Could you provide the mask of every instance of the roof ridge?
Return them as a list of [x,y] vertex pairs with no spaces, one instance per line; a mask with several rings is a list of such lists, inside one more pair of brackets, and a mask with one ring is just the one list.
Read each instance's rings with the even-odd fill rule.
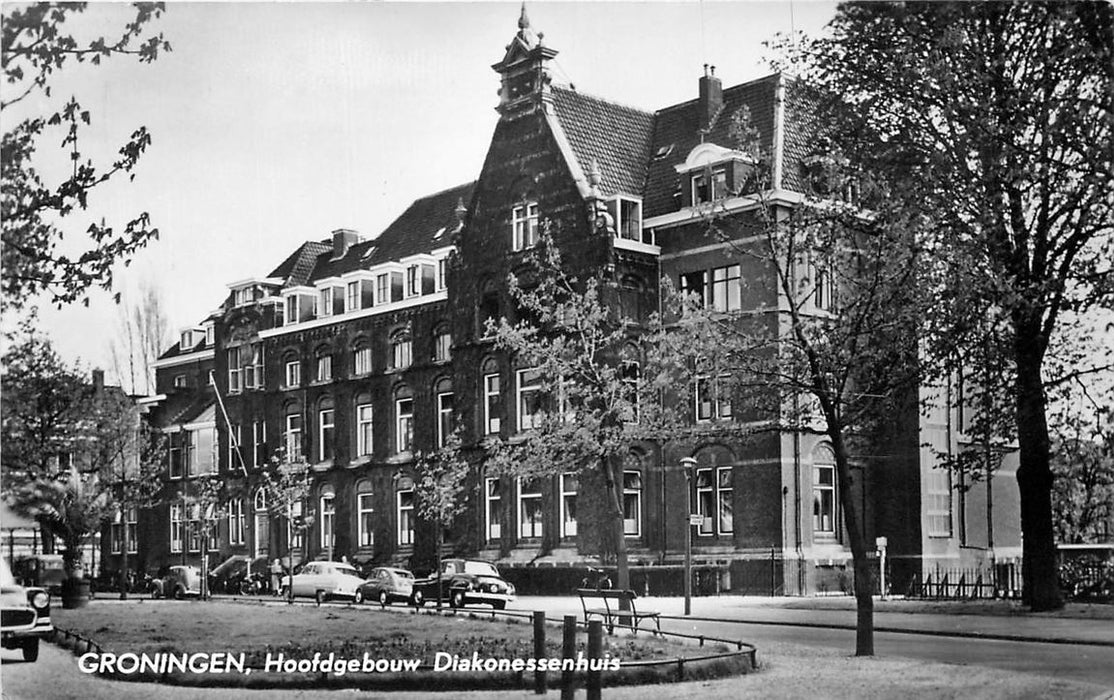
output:
[[411,201],[407,208],[412,207],[414,203],[445,194],[454,190],[466,188],[474,185],[478,182],[478,178],[467,182],[456,185],[418,197]]
[[[723,89],[723,93],[725,93],[747,87],[776,78],[783,74],[783,71],[776,71],[761,77],[727,87]],[[693,104],[699,101],[699,97],[664,107],[657,110],[653,113],[655,116],[667,112],[683,108]]]
[[605,103],[617,107],[640,113],[652,118],[656,112],[638,107],[622,102],[617,101],[591,93],[587,93],[571,87],[552,85],[553,91],[561,91]]

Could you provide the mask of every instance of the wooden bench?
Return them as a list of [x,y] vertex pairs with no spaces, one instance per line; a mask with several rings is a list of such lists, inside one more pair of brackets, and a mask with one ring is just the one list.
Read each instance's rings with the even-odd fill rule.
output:
[[[607,627],[608,633],[612,635],[615,625],[630,626],[636,633],[642,620],[653,620],[655,627],[654,634],[660,634],[660,611],[638,611],[635,602],[637,595],[633,590],[618,590],[576,589],[582,604],[585,624],[594,616],[599,616]],[[589,607],[589,601],[602,600],[604,607]]]

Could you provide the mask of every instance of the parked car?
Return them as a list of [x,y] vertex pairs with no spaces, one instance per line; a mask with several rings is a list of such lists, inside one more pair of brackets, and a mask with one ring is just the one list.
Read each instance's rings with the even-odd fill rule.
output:
[[39,587],[47,589],[52,595],[60,595],[62,584],[66,577],[62,556],[55,554],[37,554],[18,558],[12,564],[12,572],[17,582],[21,585],[29,587]]
[[194,596],[200,596],[202,592],[202,581],[199,567],[179,565],[169,567],[167,571],[161,576],[156,577],[150,584],[150,592],[153,598],[159,598],[164,597],[178,599]]
[[268,559],[265,555],[252,558],[245,555],[233,555],[209,572],[210,590],[214,593],[249,594],[257,594],[263,592],[269,583],[269,570]]
[[504,609],[507,603],[515,599],[515,588],[512,584],[503,579],[494,565],[486,561],[465,559],[447,559],[442,562],[440,585],[436,573],[415,583],[415,598],[421,593],[420,605],[427,601],[447,600],[451,607],[459,608],[471,603],[491,604],[494,609]]
[[359,588],[364,600],[378,601],[381,605],[385,606],[393,601],[401,601],[420,606],[423,593],[414,589],[415,577],[411,572],[404,569],[387,567],[377,567],[370,572],[366,580]]
[[324,561],[313,561],[305,564],[296,575],[283,577],[279,594],[285,597],[291,589],[295,597],[312,597],[319,603],[336,598],[347,598],[358,604],[362,602],[364,597],[361,587],[364,581],[353,566],[344,562]]
[[50,614],[50,595],[46,590],[36,587],[25,588],[17,584],[6,559],[0,558],[0,644],[7,649],[21,649],[24,660],[30,662],[36,661],[39,653],[40,638],[50,634],[53,630]]

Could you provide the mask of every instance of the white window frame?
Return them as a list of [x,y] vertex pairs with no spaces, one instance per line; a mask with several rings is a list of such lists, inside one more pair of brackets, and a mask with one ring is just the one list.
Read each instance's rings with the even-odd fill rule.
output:
[[[834,464],[818,462],[813,464],[813,477],[812,481],[813,495],[813,519],[812,523],[814,536],[827,539],[833,539],[837,537],[838,523],[838,511],[836,469]],[[830,511],[827,515],[830,522],[826,525],[824,521],[825,517],[824,508],[825,504],[824,494],[828,495],[827,499],[830,506]],[[820,476],[822,472],[830,474],[831,484],[824,484]]]
[[331,492],[322,493],[319,500],[319,512],[321,516],[320,520],[319,537],[320,547],[324,550],[329,550],[335,547],[335,526],[336,522],[335,505],[335,493]]
[[296,293],[286,296],[284,325],[294,325],[298,323],[300,314],[300,297]]
[[[714,377],[707,375],[699,375],[695,378],[694,389],[694,415],[696,423],[702,423],[717,420],[726,420],[733,417],[733,412],[730,395],[724,398],[725,391],[724,387],[727,375],[718,375]],[[705,413],[702,409],[702,404],[707,404],[709,410]],[[707,401],[703,401],[705,391],[709,393]]]
[[[718,536],[734,534],[733,523],[734,507],[733,498],[733,466],[718,466],[716,467],[701,467],[696,470],[695,490],[696,494],[696,505],[695,512],[704,516],[703,522],[698,529],[698,536]],[[731,506],[732,524],[730,528],[725,528],[721,518],[725,502]],[[708,513],[700,494],[708,494],[710,498],[710,505],[713,512]],[[705,486],[701,486],[700,479],[701,474],[708,474],[709,478]],[[729,482],[729,486],[724,485],[724,481]]]
[[[542,485],[540,480],[536,480],[530,487],[537,490],[527,491],[523,490],[527,483],[521,478],[517,478],[517,497],[518,533],[520,539],[542,538],[544,534],[544,509],[542,505]],[[537,518],[533,520],[527,518],[524,506],[528,502],[532,505],[531,511],[537,513]]]
[[244,514],[242,498],[229,499],[228,506],[228,512],[227,516],[228,520],[229,545],[244,544],[246,539],[245,532],[246,524]]
[[[623,490],[624,537],[641,537],[642,514],[643,510],[642,505],[645,486],[642,472],[638,470],[624,470],[622,474],[623,480],[621,486]],[[634,504],[635,508],[634,518],[627,518],[627,496],[635,496]],[[628,476],[637,476],[637,487],[628,487]],[[633,520],[633,529],[629,525]]]
[[357,457],[363,457],[372,455],[373,445],[373,407],[371,403],[356,405],[356,428],[357,442],[356,451]]
[[359,280],[346,283],[345,310],[345,314],[361,309],[361,283]]
[[[701,308],[708,308],[709,304],[709,274],[707,270],[693,270],[679,275],[679,287],[683,296],[695,295],[699,295],[699,303]],[[701,275],[701,287],[699,294],[689,286],[689,278],[694,275]]]
[[299,413],[292,413],[285,416],[284,444],[286,452],[286,460],[289,462],[298,461],[303,458],[302,449],[303,442],[302,438],[303,426],[303,416]]
[[[540,407],[530,414],[527,421],[526,404],[525,398],[530,394],[539,394],[539,403],[542,390],[541,374],[536,368],[530,368],[516,371],[516,415],[518,431],[531,430],[540,425],[542,413]],[[536,376],[532,383],[523,385],[524,379],[530,373],[534,373]]]
[[372,359],[373,361],[372,349],[369,345],[357,348],[353,352],[353,371],[355,375],[365,375],[372,373]]
[[714,311],[725,312],[741,310],[742,301],[741,268],[740,264],[734,264],[711,269],[710,275],[710,306]]
[[294,551],[303,550],[305,543],[305,528],[294,527],[294,522],[304,516],[305,510],[305,506],[304,501],[300,500],[290,503],[288,514],[288,520],[289,548]]
[[442,291],[447,289],[447,258],[442,258],[437,261],[437,269],[436,286],[435,291]]
[[[615,197],[615,237],[621,239],[642,242],[642,201],[636,198],[619,195]],[[627,218],[634,218],[637,223],[633,236],[623,234],[630,233]],[[634,217],[626,217],[624,207],[630,207],[636,212]]]
[[287,387],[296,387],[301,385],[301,364],[300,360],[285,362],[285,378]]
[[241,347],[233,347],[226,350],[226,355],[228,366],[228,389],[229,393],[237,393],[242,390],[241,380],[240,355]]
[[[238,449],[242,444],[242,431],[241,424],[230,424],[228,446],[228,467],[229,471],[234,471],[238,468],[236,456],[243,453]],[[240,466],[246,467],[241,458]]]
[[501,418],[495,414],[498,404],[501,400],[501,376],[498,372],[483,375],[484,399],[483,409],[484,421],[484,434],[498,434],[501,429]]
[[[498,478],[487,477],[485,481],[485,534],[488,541],[501,540],[501,525],[502,497],[501,486]],[[493,518],[493,506],[497,502],[500,512],[497,517]]]
[[123,508],[123,517],[127,546],[127,553],[134,554],[138,552],[138,509],[134,504]]
[[[437,403],[437,447],[443,447],[452,431],[454,418],[454,412],[453,399],[454,395],[452,391],[438,393],[436,397]],[[447,409],[446,402],[448,403]]]
[[318,450],[319,462],[324,462],[333,458],[335,454],[335,439],[336,435],[335,426],[335,408],[331,407],[318,410],[319,419],[318,426]]
[[391,368],[396,370],[405,369],[411,366],[413,357],[412,352],[412,338],[408,332],[403,331],[397,333],[392,336],[390,344],[391,354]]
[[445,362],[451,359],[451,355],[452,335],[442,327],[434,335],[434,351],[433,358],[435,362]]
[[512,247],[516,252],[537,245],[538,235],[538,202],[526,202],[515,206],[512,210]]
[[262,420],[258,420],[252,422],[253,450],[253,467],[259,467],[266,463],[266,454],[260,452],[260,447],[265,449],[266,443],[266,422]]
[[[404,397],[395,399],[396,437],[395,444],[396,452],[401,454],[410,452],[413,446],[414,410],[414,402],[413,397]],[[409,410],[403,414],[403,403],[409,403]]]
[[[560,498],[559,503],[561,530],[561,538],[571,538],[576,537],[578,531],[576,513],[576,502],[579,486],[579,474],[571,472],[560,473],[559,482]],[[571,501],[572,507],[568,507]]]
[[[413,486],[396,489],[396,501],[397,535],[399,545],[414,545],[414,515],[415,511],[414,504],[415,491]],[[409,505],[403,505],[403,494],[410,494]]]
[[315,380],[318,382],[327,382],[332,380],[332,355],[328,352],[315,356]]
[[925,480],[926,492],[925,498],[926,506],[927,535],[933,538],[949,538],[953,536],[953,502],[950,470],[943,468],[931,468]]
[[[693,173],[691,180],[691,200],[696,205],[717,201],[727,195],[727,169],[725,165],[712,166],[707,170],[701,170]],[[698,188],[710,171],[711,179],[708,186],[709,198],[701,200],[697,197]],[[717,187],[718,175],[722,175],[722,192]]]
[[374,494],[368,490],[358,490],[356,495],[357,499],[357,520],[358,532],[357,547],[374,547],[374,523],[373,519],[374,509]]
[[390,273],[381,273],[376,276],[375,281],[375,292],[373,305],[377,306],[389,303],[390,299],[391,286],[390,279]]
[[419,264],[407,265],[406,272],[405,298],[413,298],[421,295],[421,285],[422,281],[421,268]]
[[178,503],[171,503],[170,508],[169,522],[170,528],[170,545],[169,549],[171,553],[182,553],[184,544],[183,515],[183,505]]

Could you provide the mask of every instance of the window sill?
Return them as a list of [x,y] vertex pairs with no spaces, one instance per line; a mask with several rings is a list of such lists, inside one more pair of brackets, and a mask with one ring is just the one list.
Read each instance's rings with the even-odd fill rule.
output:
[[354,468],[363,466],[371,463],[372,459],[372,455],[364,455],[349,462],[346,466],[349,468]]
[[395,464],[408,463],[413,461],[413,453],[409,450],[404,452],[398,453],[387,458],[386,463],[391,464]]
[[311,470],[319,472],[326,471],[334,466],[334,460],[328,459],[316,463],[311,466]]

